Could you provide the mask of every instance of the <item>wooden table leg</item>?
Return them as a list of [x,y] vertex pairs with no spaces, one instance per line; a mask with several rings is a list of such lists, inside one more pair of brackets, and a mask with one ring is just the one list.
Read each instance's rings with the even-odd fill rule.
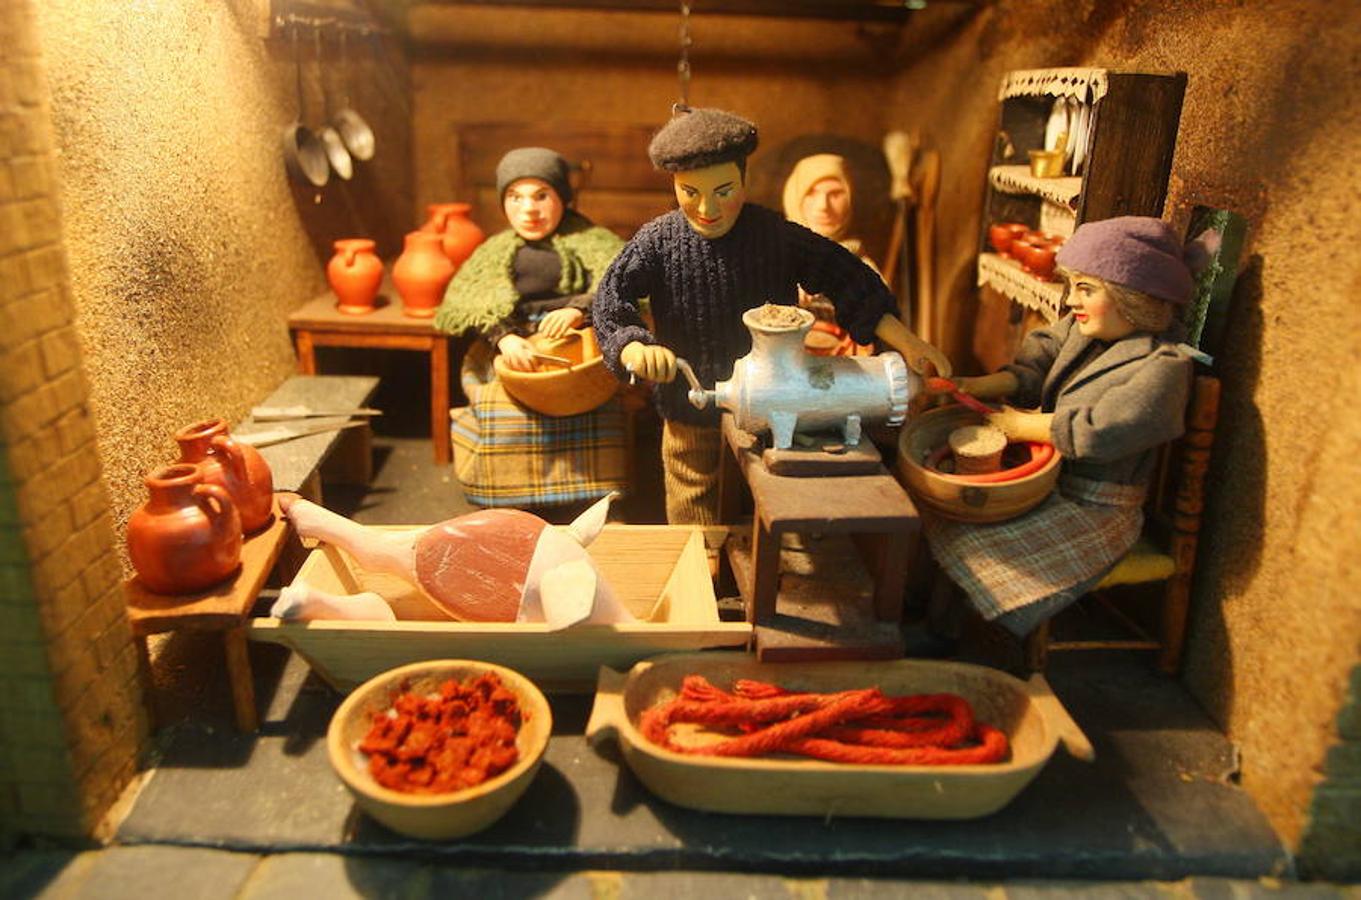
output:
[[154,677],[150,655],[147,635],[133,635],[138,655],[138,665],[143,693],[143,699],[144,707],[148,717],[148,723],[150,730],[154,733],[158,724],[158,717]]
[[299,373],[305,375],[313,375],[317,374],[316,360],[314,344],[311,332],[304,330],[295,330],[293,335]]
[[747,618],[753,625],[771,622],[776,614],[779,585],[780,553],[781,534],[772,532],[763,526],[758,510],[753,522],[752,543],[751,605],[747,611]]
[[224,642],[228,672],[238,729],[244,733],[254,733],[258,727],[258,719],[256,709],[252,674],[249,659],[245,627],[241,626],[224,631]]
[[874,576],[875,585],[874,604],[876,618],[881,621],[896,622],[901,621],[909,556],[914,546],[909,534],[902,532],[891,532],[876,535],[881,547]]
[[432,339],[430,355],[431,385],[431,408],[432,440],[436,463],[442,465],[450,464],[452,458],[451,437],[449,413],[450,404],[449,383],[449,340],[441,334]]

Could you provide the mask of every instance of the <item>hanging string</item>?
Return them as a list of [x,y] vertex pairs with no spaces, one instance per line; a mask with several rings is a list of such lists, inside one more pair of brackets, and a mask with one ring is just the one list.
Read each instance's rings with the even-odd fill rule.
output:
[[680,5],[681,19],[679,29],[680,56],[677,67],[679,86],[679,101],[676,107],[680,109],[689,107],[689,88],[691,77],[691,67],[689,59],[689,51],[692,44],[690,29],[690,16],[691,8],[689,2],[681,0]]

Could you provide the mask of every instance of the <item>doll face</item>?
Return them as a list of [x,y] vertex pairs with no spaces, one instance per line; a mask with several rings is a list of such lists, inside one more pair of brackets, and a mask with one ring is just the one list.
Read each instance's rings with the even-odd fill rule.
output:
[[1136,329],[1134,325],[1121,315],[1115,301],[1101,279],[1079,273],[1070,275],[1066,304],[1073,312],[1080,334],[1097,340],[1110,341],[1118,340],[1133,333]]
[[805,225],[815,232],[825,237],[840,233],[846,224],[850,210],[850,196],[845,184],[839,178],[827,177],[818,180],[809,189],[802,200],[801,213]]
[[564,204],[556,191],[545,181],[535,178],[523,178],[515,181],[506,189],[503,199],[503,209],[512,228],[521,237],[528,241],[542,240],[555,232],[564,214]]
[[673,179],[675,194],[680,208],[692,228],[703,237],[710,239],[721,237],[735,225],[744,203],[746,195],[742,173],[735,162],[726,162],[695,170],[675,173]]

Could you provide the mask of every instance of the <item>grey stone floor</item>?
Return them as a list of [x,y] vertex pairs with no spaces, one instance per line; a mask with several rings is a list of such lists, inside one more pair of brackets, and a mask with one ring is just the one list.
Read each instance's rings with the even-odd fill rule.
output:
[[[1101,897],[1357,897],[1357,889],[1292,882],[1289,858],[1252,802],[1233,782],[1233,751],[1175,682],[1153,675],[1140,660],[1120,657],[1053,672],[1054,687],[1097,746],[1098,762],[1088,767],[1059,754],[1007,810],[975,823],[935,823],[755,818],[701,814],[652,799],[611,751],[596,752],[584,744],[585,698],[555,698],[555,736],[541,777],[507,818],[485,834],[456,845],[412,844],[358,815],[325,764],[322,736],[337,697],[306,671],[306,664],[272,644],[252,647],[263,725],[258,736],[236,735],[215,645],[179,634],[159,647],[156,665],[159,730],[154,769],[110,847],[91,851],[29,849],[0,859],[0,897],[601,897],[1023,897],[1060,894]],[[467,509],[448,468],[434,467],[428,441],[399,422],[377,444],[379,469],[367,492],[328,489],[328,504],[373,524],[437,521]],[[656,521],[657,498],[644,496],[623,507],[630,521]]]

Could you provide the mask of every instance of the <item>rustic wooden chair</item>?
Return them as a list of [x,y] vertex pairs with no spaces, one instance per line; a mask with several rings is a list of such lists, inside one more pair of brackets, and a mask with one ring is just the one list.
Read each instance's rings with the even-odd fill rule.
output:
[[[1183,437],[1163,448],[1149,496],[1143,537],[1098,585],[1091,596],[1111,617],[1132,633],[1132,637],[1109,639],[1056,639],[1051,635],[1051,621],[1041,623],[1024,640],[1025,664],[1033,671],[1044,670],[1050,651],[1120,649],[1157,650],[1159,669],[1171,675],[1179,670],[1184,644],[1204,499],[1204,482],[1218,419],[1220,380],[1201,370],[1194,379]],[[1228,212],[1197,207],[1188,234],[1193,237],[1212,227],[1222,236],[1209,268],[1200,278],[1196,299],[1188,313],[1190,344],[1217,350],[1234,281],[1244,225],[1242,218]],[[1139,623],[1115,602],[1109,589],[1119,586],[1162,583],[1156,634]]]

